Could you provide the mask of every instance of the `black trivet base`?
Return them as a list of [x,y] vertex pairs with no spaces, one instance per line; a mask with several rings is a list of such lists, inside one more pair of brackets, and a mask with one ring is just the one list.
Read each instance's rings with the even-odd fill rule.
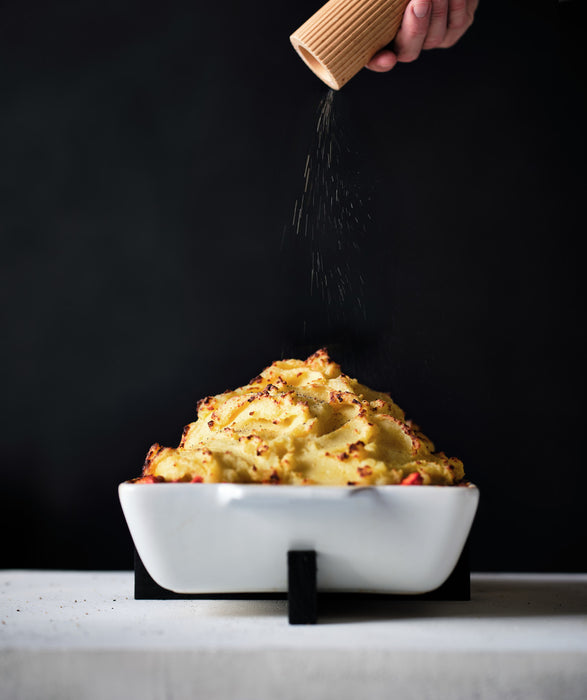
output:
[[346,600],[350,603],[354,600],[427,600],[450,601],[469,601],[471,595],[470,584],[469,548],[467,543],[453,571],[445,583],[435,590],[424,594],[406,595],[372,593],[318,592],[316,586],[316,551],[288,551],[288,591],[281,593],[256,592],[179,594],[159,586],[148,573],[136,551],[134,562],[134,598],[142,600],[184,599],[251,600],[267,599],[272,600],[288,599],[289,619],[291,624],[312,624],[317,621],[319,601],[336,600]]

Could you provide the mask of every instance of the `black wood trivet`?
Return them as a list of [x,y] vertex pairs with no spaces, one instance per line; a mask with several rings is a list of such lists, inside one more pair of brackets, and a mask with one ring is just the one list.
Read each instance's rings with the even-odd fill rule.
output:
[[180,594],[161,587],[154,581],[145,568],[136,550],[134,557],[134,596],[136,600],[178,599],[257,600],[261,599],[276,600],[289,599],[289,620],[291,624],[311,624],[317,622],[319,601],[340,600],[348,600],[350,604],[354,600],[413,600],[466,601],[470,600],[470,582],[469,547],[467,542],[453,571],[445,583],[435,590],[424,594],[406,595],[372,593],[316,592],[316,577],[317,567],[316,552],[309,550],[288,552],[288,592],[267,593],[261,592]]
[[317,578],[316,551],[311,550],[307,551],[288,551],[288,611],[290,624],[315,624],[317,620]]

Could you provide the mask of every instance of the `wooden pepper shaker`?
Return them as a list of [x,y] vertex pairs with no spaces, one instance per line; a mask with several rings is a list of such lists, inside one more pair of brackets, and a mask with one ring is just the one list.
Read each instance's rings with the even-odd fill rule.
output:
[[366,65],[375,53],[392,41],[399,29],[405,8],[409,0],[330,0],[290,36],[290,40],[300,56],[313,72],[331,88],[338,90]]

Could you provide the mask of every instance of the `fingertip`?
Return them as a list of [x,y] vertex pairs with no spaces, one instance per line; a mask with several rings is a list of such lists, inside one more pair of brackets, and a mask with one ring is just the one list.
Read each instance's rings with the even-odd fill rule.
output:
[[431,2],[427,1],[428,2],[417,2],[412,5],[412,11],[416,18],[421,19],[427,17],[431,9]]
[[391,70],[395,66],[397,59],[395,55],[390,51],[384,51],[373,57],[366,67],[377,72],[385,72]]

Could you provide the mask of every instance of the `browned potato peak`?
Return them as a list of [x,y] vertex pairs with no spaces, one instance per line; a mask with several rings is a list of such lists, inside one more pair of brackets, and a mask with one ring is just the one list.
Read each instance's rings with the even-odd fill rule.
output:
[[320,349],[304,361],[291,359],[274,362],[245,386],[198,401],[198,420],[186,426],[179,447],[169,448],[154,444],[148,452],[140,482],[218,482],[339,485],[359,486],[394,484],[456,484],[464,478],[462,461],[434,451],[433,443],[406,419],[403,412],[386,393],[374,391],[342,373],[340,366],[331,360],[326,349]]

